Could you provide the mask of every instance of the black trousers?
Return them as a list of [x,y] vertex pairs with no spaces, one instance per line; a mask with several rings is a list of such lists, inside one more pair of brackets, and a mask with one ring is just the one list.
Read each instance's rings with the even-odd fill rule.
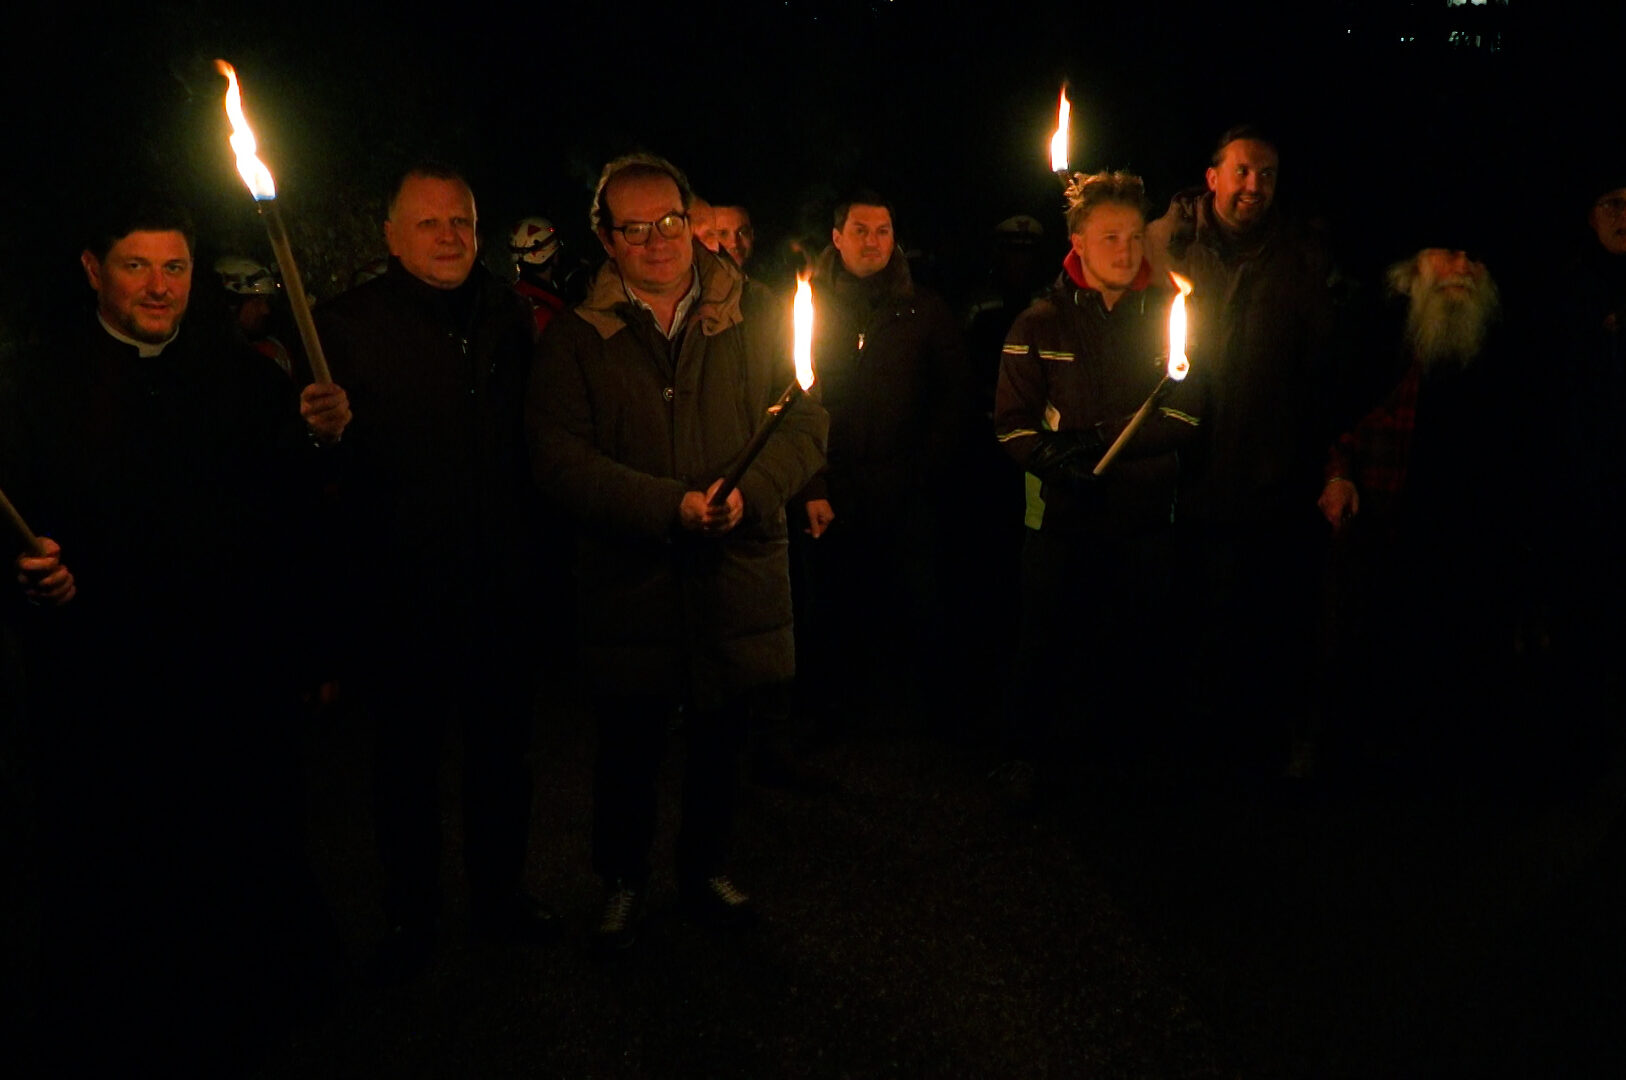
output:
[[823,706],[837,726],[861,716],[866,728],[874,718],[862,714],[881,712],[895,719],[926,723],[956,705],[941,674],[948,654],[934,514],[925,497],[905,498],[885,513],[846,511],[854,520],[844,520],[838,505],[836,521],[818,541],[798,537],[798,683],[801,695]]
[[672,730],[678,727],[688,747],[682,790],[682,820],[675,853],[679,885],[688,889],[725,870],[737,799],[739,759],[748,726],[748,700],[743,697],[715,711],[697,712],[665,698],[602,698],[596,705],[599,741],[595,773],[592,854],[594,870],[607,881],[622,879],[640,886],[648,881],[657,814],[657,776]]
[[517,616],[484,611],[402,611],[390,625],[377,628],[358,690],[374,728],[375,831],[385,876],[386,914],[396,924],[420,924],[438,918],[440,903],[441,814],[438,779],[448,729],[454,718],[461,722],[464,741],[462,780],[465,868],[473,904],[498,903],[522,887],[534,781],[527,757],[536,702],[537,636]]
[[1029,530],[1023,547],[1021,612],[1011,688],[1007,697],[1006,752],[1017,757],[1058,765],[1054,755],[1100,759],[1103,751],[1121,751],[1142,741],[1156,709],[1149,707],[1169,661],[1159,644],[1180,621],[1170,606],[1171,535],[1165,531],[1121,538]]

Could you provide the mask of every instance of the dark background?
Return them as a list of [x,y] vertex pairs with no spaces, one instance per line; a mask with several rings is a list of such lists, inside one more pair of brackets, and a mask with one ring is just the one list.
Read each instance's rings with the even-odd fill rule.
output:
[[[672,157],[710,200],[752,207],[765,259],[798,232],[823,242],[838,191],[862,181],[895,197],[904,241],[932,252],[950,294],[973,282],[989,229],[1017,211],[1041,218],[1060,257],[1060,196],[1046,157],[1058,83],[1073,83],[1075,168],[1139,170],[1156,204],[1199,178],[1216,134],[1242,118],[1273,126],[1284,154],[1281,197],[1325,216],[1343,264],[1361,276],[1418,245],[1443,217],[1477,225],[1505,294],[1538,304],[1580,242],[1596,173],[1621,161],[1620,14],[1567,4],[1305,3],[1285,16],[1272,4],[996,4],[951,21],[940,1],[648,5],[468,4],[423,16],[385,7],[190,0],[97,14],[66,3],[13,15],[0,40],[8,168],[0,172],[0,348],[54,329],[91,299],[76,261],[89,212],[115,187],[154,176],[181,190],[198,212],[204,258],[231,247],[269,259],[269,245],[228,150],[217,55],[235,63],[312,292],[327,298],[383,249],[378,226],[389,181],[405,161],[430,153],[460,163],[475,185],[487,253],[500,252],[511,219],[538,211],[552,215],[577,253],[595,249],[585,221],[592,184],[607,157],[641,147]],[[336,1003],[311,1021],[264,1075],[638,1075],[1021,1075],[1033,1073],[1159,1076],[1620,1075],[1624,782],[1579,811],[1510,823],[1403,802],[1317,806],[1165,801],[1154,785],[1123,813],[1112,790],[1092,795],[1067,833],[1006,823],[972,765],[923,740],[821,758],[842,788],[824,802],[758,792],[742,821],[743,879],[762,889],[772,916],[752,946],[730,951],[659,915],[645,966],[606,971],[576,947],[522,959],[459,947],[417,989],[365,990],[354,969],[380,933],[358,730],[337,722],[313,735],[315,863],[351,957]],[[589,735],[583,718],[544,727],[535,867],[579,940],[600,897],[587,868]],[[31,1023],[20,979],[0,985],[13,1029]],[[1545,682],[1529,693],[1534,718],[1565,713]],[[14,876],[0,895],[8,911],[29,882]],[[6,944],[27,933],[29,919],[6,918]]]
[[1059,227],[1060,199],[1045,156],[1060,82],[1073,84],[1073,168],[1127,167],[1145,175],[1154,204],[1199,179],[1215,134],[1241,119],[1259,120],[1279,134],[1284,163],[1281,196],[1325,215],[1345,265],[1362,274],[1418,244],[1419,222],[1439,212],[1474,215],[1514,277],[1579,240],[1593,167],[1621,154],[1617,54],[1621,16],[1560,3],[1342,2],[1276,6],[1008,2],[959,18],[929,0],[587,5],[482,3],[446,6],[431,16],[381,4],[189,3],[146,4],[98,15],[71,4],[32,11],[32,30],[13,25],[4,44],[7,222],[0,240],[0,339],[31,335],[85,295],[76,264],[87,210],[113,185],[153,176],[181,191],[199,215],[203,258],[232,247],[269,259],[268,247],[228,150],[217,55],[237,65],[263,157],[274,170],[309,289],[320,298],[339,292],[357,266],[381,253],[382,192],[403,162],[429,154],[460,164],[474,182],[487,256],[500,255],[509,222],[526,212],[552,215],[578,255],[597,249],[585,226],[592,183],[607,157],[638,148],[674,159],[711,201],[748,203],[758,223],[762,273],[797,233],[824,241],[829,207],[846,187],[865,182],[895,198],[903,241],[930,252],[950,297],[973,279],[988,229],[1016,211]]

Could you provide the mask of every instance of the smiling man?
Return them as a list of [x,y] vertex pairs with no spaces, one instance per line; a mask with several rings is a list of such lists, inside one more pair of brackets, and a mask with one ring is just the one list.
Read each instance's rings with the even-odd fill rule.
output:
[[[1211,376],[1202,437],[1182,472],[1179,531],[1187,542],[1180,562],[1202,618],[1198,661],[1190,667],[1204,701],[1245,724],[1267,723],[1276,730],[1238,731],[1231,748],[1253,755],[1285,755],[1287,718],[1310,710],[1309,690],[1294,677],[1309,668],[1304,627],[1313,615],[1320,523],[1310,511],[1319,488],[1318,466],[1329,432],[1324,406],[1329,396],[1326,348],[1331,332],[1330,258],[1319,230],[1278,202],[1278,146],[1272,136],[1252,125],[1227,130],[1217,142],[1202,186],[1175,194],[1166,214],[1147,228],[1147,254],[1156,275],[1178,270],[1195,285],[1190,302],[1193,369]],[[1281,678],[1251,679],[1262,659]],[[1221,730],[1199,720],[1201,731]]]
[[740,205],[719,205],[714,208],[713,218],[715,237],[721,249],[727,251],[742,270],[753,255],[755,239],[754,227],[747,209]]
[[[66,1073],[98,1072],[87,1059],[131,1051],[183,1074],[209,1069],[172,1056],[211,1053],[246,1028],[250,1015],[273,1016],[289,987],[312,974],[300,965],[314,931],[305,921],[293,744],[311,609],[321,607],[320,577],[301,564],[322,462],[350,419],[345,392],[330,383],[296,393],[286,378],[223,327],[188,313],[194,269],[192,226],[186,211],[157,196],[110,197],[79,258],[96,305],[60,338],[7,364],[0,383],[0,466],[7,492],[41,535],[42,552],[17,555],[0,615],[17,626],[27,661],[26,708],[40,858],[41,969],[48,982],[39,1017]],[[175,1014],[197,1018],[199,1037],[182,1048],[161,1032]],[[105,1022],[106,1039],[84,1040],[74,1034]]]
[[191,281],[192,264],[189,243],[181,232],[143,230],[127,234],[101,255],[87,249],[80,260],[92,289],[97,293],[99,319],[109,332],[150,345],[163,345],[174,337],[187,305]]
[[669,732],[680,716],[688,744],[676,862],[681,897],[697,920],[726,926],[749,922],[751,905],[727,874],[738,759],[753,696],[791,676],[794,665],[785,502],[822,464],[826,416],[814,400],[797,401],[726,500],[709,500],[791,374],[786,311],[750,290],[732,261],[699,245],[688,218],[693,196],[684,174],[663,158],[636,153],[605,165],[592,201],[591,223],[607,256],[581,305],[552,322],[539,345],[528,413],[536,481],[578,524],[577,580],[583,666],[600,733],[594,785],[593,866],[606,884],[606,905],[594,938],[602,949],[625,949],[635,942],[650,877],[650,850],[655,834],[657,773]]
[[437,772],[449,718],[459,714],[464,726],[464,853],[475,931],[501,939],[536,943],[554,934],[553,916],[523,890],[532,787],[526,760],[546,612],[541,602],[540,513],[525,460],[522,413],[535,331],[529,305],[477,263],[476,200],[461,174],[442,163],[423,162],[406,169],[392,194],[383,233],[391,255],[387,272],[322,306],[318,319],[332,365],[351,385],[357,418],[348,445],[353,469],[346,485],[357,588],[357,695],[376,723],[376,827],[384,869],[390,933],[380,957],[384,976],[407,976],[429,959],[440,921],[440,821]]
[[1213,208],[1222,225],[1233,234],[1244,234],[1265,222],[1274,200],[1278,168],[1278,157],[1274,145],[1262,138],[1245,135],[1231,139],[1220,151],[1216,163],[1206,171],[1207,188],[1214,195]]

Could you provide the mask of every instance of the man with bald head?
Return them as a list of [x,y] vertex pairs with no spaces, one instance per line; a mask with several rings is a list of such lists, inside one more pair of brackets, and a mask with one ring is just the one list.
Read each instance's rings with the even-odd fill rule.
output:
[[535,941],[552,935],[553,919],[523,889],[532,784],[525,758],[535,700],[539,512],[525,462],[522,411],[535,333],[529,305],[479,265],[474,195],[461,174],[428,161],[406,169],[392,195],[383,233],[390,252],[388,271],[321,308],[322,334],[333,368],[351,382],[356,419],[346,443],[352,457],[346,492],[355,556],[352,574],[359,591],[355,686],[377,728],[376,827],[386,875],[387,975],[408,975],[428,959],[440,918],[438,768],[447,720],[456,711],[464,720],[464,857],[476,931],[511,940]]
[[713,253],[718,253],[722,250],[718,236],[714,209],[709,202],[695,195],[691,202],[689,213],[690,227],[697,242]]

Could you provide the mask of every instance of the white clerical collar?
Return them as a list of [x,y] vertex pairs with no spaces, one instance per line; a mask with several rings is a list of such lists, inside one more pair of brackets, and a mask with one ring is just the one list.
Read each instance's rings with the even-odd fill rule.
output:
[[160,355],[167,346],[174,341],[179,331],[163,341],[158,343],[143,342],[125,335],[109,324],[99,311],[98,320],[105,331],[116,340],[136,348],[141,358],[152,358]]
[[623,278],[623,286],[629,300],[636,306],[650,313],[658,329],[669,339],[673,339],[683,325],[689,310],[698,299],[701,289],[698,268],[691,267],[691,287],[676,306],[670,329],[661,326],[660,320],[652,306],[636,295]]

